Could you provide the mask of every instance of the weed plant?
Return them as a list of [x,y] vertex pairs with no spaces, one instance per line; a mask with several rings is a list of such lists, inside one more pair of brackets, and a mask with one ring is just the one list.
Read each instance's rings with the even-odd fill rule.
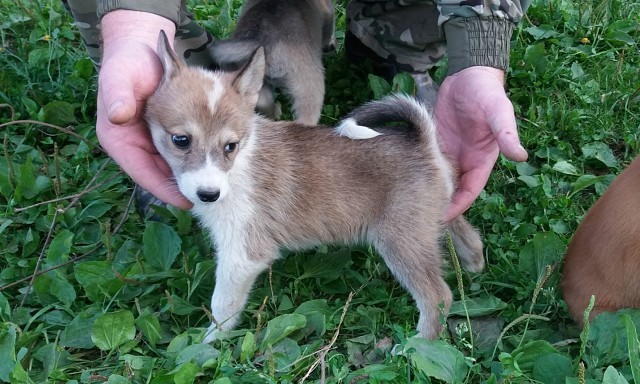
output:
[[[0,210],[0,382],[25,383],[396,383],[414,382],[489,383],[640,383],[637,328],[640,314],[636,309],[602,315],[582,331],[570,319],[558,285],[564,248],[584,214],[619,172],[638,154],[640,129],[640,3],[620,0],[536,0],[514,33],[507,89],[516,111],[522,141],[529,154],[528,162],[517,164],[500,158],[486,188],[467,214],[484,236],[487,269],[478,275],[461,272],[453,258],[447,275],[455,300],[441,340],[430,341],[414,338],[417,315],[413,302],[372,249],[323,247],[296,255],[287,255],[258,281],[238,329],[209,345],[199,343],[209,322],[208,305],[213,286],[214,263],[207,238],[187,212],[157,207],[161,222],[143,220],[132,203],[134,185],[102,151],[95,136],[96,74],[69,15],[57,0],[0,0]],[[356,105],[393,91],[415,92],[410,78],[400,75],[390,82],[372,75],[367,65],[349,63],[344,56],[344,0],[337,1],[339,51],[326,58],[327,90],[322,122],[332,125]],[[240,10],[241,0],[209,0],[190,5],[197,19],[219,39],[229,34]],[[445,65],[433,69],[434,78],[442,80]]]

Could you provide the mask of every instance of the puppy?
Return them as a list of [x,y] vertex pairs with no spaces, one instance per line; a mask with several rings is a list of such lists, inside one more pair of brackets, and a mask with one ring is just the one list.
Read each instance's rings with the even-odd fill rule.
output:
[[640,308],[640,232],[640,157],[637,157],[613,182],[588,212],[580,224],[567,249],[563,266],[562,289],[563,295],[572,316],[579,325],[583,325],[584,312],[590,300],[591,295],[595,295],[595,305],[590,314],[591,318],[604,311],[613,311],[628,307]]
[[[194,204],[192,211],[211,235],[217,256],[216,283],[211,302],[211,310],[215,320],[208,330],[205,342],[214,341],[217,330],[231,330],[237,323],[255,279],[278,258],[280,249],[299,250],[328,243],[341,244],[369,243],[375,247],[396,277],[415,299],[420,313],[418,329],[421,336],[434,339],[440,332],[439,305],[448,310],[453,295],[441,275],[440,239],[445,229],[443,219],[453,188],[450,166],[438,147],[433,123],[425,108],[414,99],[404,96],[392,97],[357,108],[338,128],[308,126],[295,122],[273,122],[254,112],[264,77],[265,57],[263,49],[259,47],[245,68],[236,73],[207,71],[188,67],[172,52],[163,33],[157,49],[165,72],[158,89],[148,100],[146,116],[155,145],[173,171],[180,191]],[[450,227],[465,269],[478,272],[483,266],[482,245],[479,235],[465,219],[459,217]],[[389,127],[390,122],[401,122],[403,126]]]
[[216,41],[210,48],[211,56],[221,69],[236,70],[244,66],[258,47],[264,46],[266,58],[266,80],[261,90],[256,109],[268,117],[275,119],[279,118],[280,110],[274,99],[274,87],[283,88],[292,99],[296,120],[302,123],[312,125],[317,124],[320,117],[324,95],[324,71],[322,63],[322,51],[335,50],[334,20],[335,16],[332,0],[246,0],[231,39]]

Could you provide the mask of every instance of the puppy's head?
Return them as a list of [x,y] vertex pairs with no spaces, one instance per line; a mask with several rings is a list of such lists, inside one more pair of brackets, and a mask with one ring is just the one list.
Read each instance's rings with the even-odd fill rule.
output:
[[156,91],[147,101],[145,116],[156,148],[171,167],[180,191],[195,205],[213,203],[223,199],[229,192],[230,186],[228,178],[236,162],[241,160],[248,144],[254,119],[254,110],[263,81],[265,68],[264,51],[260,46],[246,66],[239,71],[231,73],[207,71],[203,69],[188,67],[172,50],[165,34],[161,31],[157,52],[164,70],[164,74]]

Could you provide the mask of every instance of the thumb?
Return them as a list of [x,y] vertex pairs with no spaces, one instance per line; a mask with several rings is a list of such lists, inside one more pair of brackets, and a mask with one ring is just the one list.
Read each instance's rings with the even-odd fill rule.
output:
[[526,161],[528,157],[528,153],[521,144],[519,139],[515,117],[511,103],[507,98],[506,102],[509,106],[499,106],[494,109],[494,115],[488,117],[488,122],[493,133],[501,153],[510,160],[521,162]]
[[118,125],[126,123],[132,119],[136,113],[136,101],[134,93],[134,85],[130,74],[116,70],[110,70],[107,68],[103,68],[100,73],[100,79],[99,84],[102,103],[106,111],[109,122]]

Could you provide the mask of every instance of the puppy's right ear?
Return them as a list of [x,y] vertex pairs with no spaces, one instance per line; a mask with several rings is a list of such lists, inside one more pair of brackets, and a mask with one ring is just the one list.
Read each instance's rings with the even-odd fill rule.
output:
[[261,45],[254,52],[250,60],[239,73],[233,82],[233,85],[239,93],[255,106],[257,103],[259,96],[259,92],[262,87],[265,74],[265,56],[264,49]]
[[162,30],[159,35],[157,49],[157,54],[160,59],[162,65],[164,70],[164,74],[162,80],[162,82],[169,79],[175,75],[184,65],[182,61],[173,50],[170,46],[168,39],[164,31]]

